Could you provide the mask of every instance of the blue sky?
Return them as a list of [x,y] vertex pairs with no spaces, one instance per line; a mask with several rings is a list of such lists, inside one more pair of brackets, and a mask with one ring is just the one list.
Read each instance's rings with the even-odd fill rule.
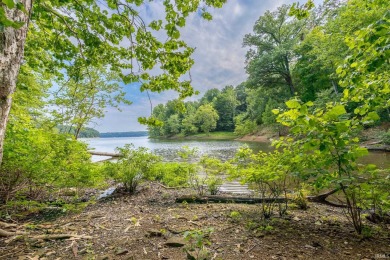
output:
[[[275,11],[281,4],[290,4],[297,1],[289,0],[230,0],[220,9],[209,10],[213,16],[213,21],[205,21],[195,14],[189,17],[185,28],[181,30],[182,37],[191,47],[197,47],[193,56],[195,63],[191,70],[192,82],[193,87],[201,92],[201,95],[210,88],[222,88],[227,85],[231,85],[235,86],[246,80],[246,75],[244,67],[245,57],[247,49],[242,47],[242,40],[245,34],[251,33],[253,26],[258,18],[267,10]],[[146,127],[138,123],[137,118],[141,116],[150,116],[150,103],[146,92],[141,93],[139,90],[139,84],[132,84],[123,87],[133,104],[129,106],[121,106],[122,112],[112,108],[107,108],[106,114],[104,118],[97,120],[90,126],[101,132],[110,132],[133,131],[145,130]],[[148,4],[145,9],[145,13],[148,19],[152,20],[164,17],[164,11],[161,1],[155,1]],[[161,93],[150,93],[153,106],[175,99],[178,95],[172,91]],[[315,3],[317,4],[321,1],[319,0]]]

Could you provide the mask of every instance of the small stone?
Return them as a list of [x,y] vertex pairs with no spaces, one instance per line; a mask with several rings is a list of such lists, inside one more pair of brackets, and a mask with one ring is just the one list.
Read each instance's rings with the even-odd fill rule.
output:
[[305,248],[312,249],[316,249],[316,248],[310,245],[305,245]]
[[301,219],[295,216],[293,219],[295,221],[300,221]]
[[125,249],[118,248],[115,253],[117,255],[124,255],[128,253],[129,251]]
[[166,241],[165,244],[166,245],[170,247],[181,247],[185,245],[186,245],[186,241],[182,238],[180,237],[172,237]]

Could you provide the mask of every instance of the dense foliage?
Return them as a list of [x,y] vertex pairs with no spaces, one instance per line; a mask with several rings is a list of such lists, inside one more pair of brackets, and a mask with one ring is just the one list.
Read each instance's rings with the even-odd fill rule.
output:
[[149,126],[149,135],[152,137],[167,137],[177,135],[185,136],[200,133],[208,133],[211,131],[228,131],[232,132],[235,128],[235,124],[234,120],[237,114],[242,112],[241,108],[246,105],[245,97],[239,100],[242,89],[238,87],[227,86],[221,91],[217,89],[209,89],[199,101],[190,101],[182,103],[178,100],[169,101],[166,105],[160,104],[154,108],[152,116],[164,124]]
[[[183,110],[174,100],[164,105],[160,105],[154,109],[153,116],[165,124],[150,128],[151,136],[191,135],[202,131],[194,115],[201,104],[211,104],[217,112],[219,117],[215,131],[234,131],[240,135],[255,132],[260,125],[276,130],[280,130],[272,110],[285,107],[285,102],[293,96],[298,96],[303,102],[312,101],[320,107],[330,101],[340,101],[343,95],[355,96],[346,107],[347,113],[352,111],[363,104],[362,100],[367,98],[376,104],[381,121],[389,121],[389,115],[386,103],[388,99],[388,84],[385,74],[388,70],[387,44],[387,24],[385,19],[387,8],[386,1],[373,1],[365,5],[360,0],[346,1],[331,0],[310,11],[308,16],[293,17],[289,16],[290,6],[283,5],[273,12],[267,12],[258,19],[253,28],[254,32],[245,36],[244,45],[250,47],[246,57],[246,69],[249,79],[235,87],[228,86],[221,89],[209,89],[198,102],[186,102]],[[371,75],[367,80],[365,90],[361,89],[356,95],[351,95],[347,89],[342,95],[343,89],[348,83],[343,80],[346,69],[356,71],[352,75],[355,81],[361,75]],[[357,60],[350,62],[351,68],[344,66],[344,60],[360,53]],[[361,40],[356,40],[356,35],[360,35]],[[356,22],[356,13],[359,13],[359,18]],[[367,108],[361,108],[363,113]],[[376,88],[382,88],[379,92]]]

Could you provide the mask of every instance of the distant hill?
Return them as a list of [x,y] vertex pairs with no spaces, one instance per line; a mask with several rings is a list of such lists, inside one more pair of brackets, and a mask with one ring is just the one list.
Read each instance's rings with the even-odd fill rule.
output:
[[146,131],[136,131],[132,132],[114,132],[100,133],[100,137],[103,138],[121,137],[137,137],[148,136],[148,132]]
[[[100,133],[96,130],[92,128],[86,127],[82,129],[79,134],[79,138],[92,138],[99,137]],[[73,127],[68,126],[64,125],[58,125],[57,128],[58,129],[60,133],[68,133],[74,135],[75,131],[75,128]]]

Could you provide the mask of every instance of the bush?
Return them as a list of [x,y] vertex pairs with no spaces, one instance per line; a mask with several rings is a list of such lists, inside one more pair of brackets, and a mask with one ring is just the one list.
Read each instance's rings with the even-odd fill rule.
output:
[[388,132],[384,132],[380,135],[380,139],[384,144],[389,145],[390,145],[390,130],[386,131]]
[[162,158],[149,152],[148,148],[141,147],[137,149],[134,149],[134,146],[128,144],[123,148],[119,148],[115,149],[123,156],[115,163],[106,163],[106,171],[110,177],[111,177],[116,181],[122,183],[127,192],[134,193],[139,184],[150,174],[149,172],[154,164],[160,161]]
[[160,162],[153,164],[148,174],[147,178],[151,180],[155,180],[159,181],[165,185],[172,187],[187,186],[189,179],[189,170],[186,163],[172,162]]
[[104,180],[98,166],[91,163],[86,144],[81,143],[64,134],[59,134],[50,129],[37,128],[21,127],[17,125],[10,124],[5,142],[3,162],[0,168],[0,202],[6,203],[8,201],[21,196],[27,199],[38,199],[53,193],[59,188],[73,187],[78,188],[95,186],[99,184]]

